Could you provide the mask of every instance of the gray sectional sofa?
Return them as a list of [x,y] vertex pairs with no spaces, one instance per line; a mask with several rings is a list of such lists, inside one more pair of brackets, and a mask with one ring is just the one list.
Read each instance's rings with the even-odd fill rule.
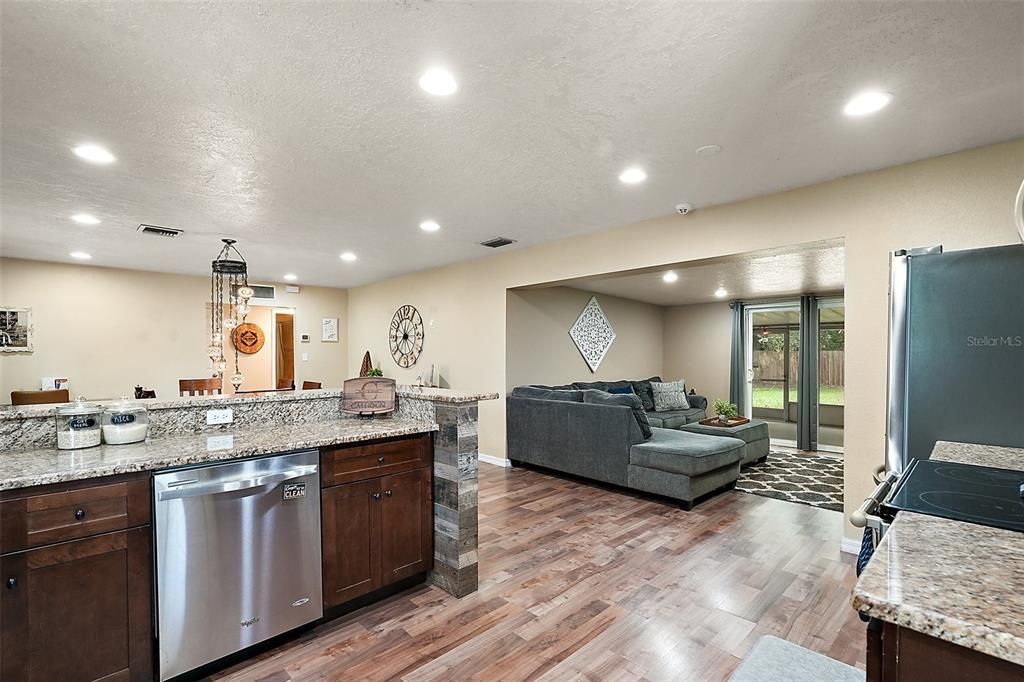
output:
[[600,397],[589,393],[643,382],[590,382],[559,386],[519,386],[507,396],[507,453],[513,465],[530,464],[607,483],[674,498],[687,510],[702,496],[735,486],[747,443],[740,439],[662,427],[664,423],[682,425],[704,419],[707,400],[693,394],[690,409],[673,413],[647,411],[651,435],[647,438],[634,412],[641,404],[647,409],[642,393],[634,387],[635,404],[604,404]]

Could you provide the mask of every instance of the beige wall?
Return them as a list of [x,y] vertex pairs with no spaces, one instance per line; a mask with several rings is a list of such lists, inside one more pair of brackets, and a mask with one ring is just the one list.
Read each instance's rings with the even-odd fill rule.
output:
[[[509,290],[507,296],[506,355],[506,390],[521,384],[539,383],[551,385],[585,381],[644,378],[661,374],[663,358],[663,307],[567,287],[551,287],[525,290]],[[592,372],[567,332],[592,297],[596,297],[617,336],[596,372]]]
[[[387,323],[397,306],[408,302],[419,307],[428,323],[423,361],[440,363],[450,384],[458,389],[500,391],[506,386],[506,292],[508,288],[840,237],[845,238],[846,254],[847,375],[846,392],[846,508],[850,512],[871,489],[870,469],[883,461],[888,265],[890,250],[942,242],[950,250],[1018,242],[1010,208],[1024,171],[1024,139],[845,178],[804,188],[616,228],[356,288],[349,292],[349,365],[357,366],[362,352],[369,347],[389,375],[409,381],[423,365],[400,371],[387,354]],[[504,403],[496,401],[480,405],[481,452],[504,456]]]
[[732,314],[728,304],[724,302],[668,307],[665,311],[664,338],[664,368],[665,378],[671,380],[685,379],[688,387],[708,398],[709,405],[716,399],[729,399],[729,387],[731,331]]
[[[209,376],[209,360],[206,356],[206,313],[209,297],[209,278],[163,274],[90,266],[7,259],[0,259],[0,305],[33,307],[34,354],[0,354],[0,403],[9,402],[10,390],[38,388],[41,376],[70,376],[72,394],[98,399],[131,395],[135,383],[156,389],[158,397],[176,396],[178,378]],[[285,294],[283,285],[278,288],[281,306],[295,308],[296,334],[309,333],[311,343],[295,343],[297,382],[307,379],[323,381],[325,387],[338,386],[347,375],[347,290],[303,286],[299,294]],[[339,317],[340,343],[320,343],[320,318]],[[270,334],[267,328],[267,387],[273,381],[269,378]],[[301,362],[301,353],[308,353],[309,361]]]

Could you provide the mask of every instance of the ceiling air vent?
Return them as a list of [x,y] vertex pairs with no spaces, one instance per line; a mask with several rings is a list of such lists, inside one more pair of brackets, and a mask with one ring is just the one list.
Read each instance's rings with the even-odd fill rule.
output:
[[479,243],[483,246],[491,248],[500,248],[515,243],[517,240],[499,236]]
[[176,237],[182,233],[182,230],[171,228],[145,224],[140,224],[136,231],[153,236],[172,238]]

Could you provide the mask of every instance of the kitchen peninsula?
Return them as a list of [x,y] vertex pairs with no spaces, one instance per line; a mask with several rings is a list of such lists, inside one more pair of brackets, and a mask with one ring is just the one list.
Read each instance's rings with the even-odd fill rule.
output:
[[[971,679],[991,681],[1024,679],[1024,537],[1018,532],[901,510],[895,518],[854,588],[852,603],[859,612],[881,621],[881,628],[868,630],[868,680]],[[1006,469],[1024,469],[1024,449],[938,441],[930,459]]]
[[[215,463],[258,461],[265,455],[303,451],[317,454],[319,489],[302,491],[322,504],[323,617],[327,619],[425,579],[458,597],[477,590],[477,401],[497,398],[495,394],[467,394],[448,390],[399,387],[395,416],[364,419],[340,413],[340,390],[144,401],[149,412],[150,436],[147,442],[56,451],[52,405],[0,410],[0,570],[5,587],[0,594],[0,677],[12,679],[147,679],[158,677],[153,619],[154,514],[153,473]],[[231,409],[233,423],[207,427],[206,412]],[[252,480],[263,486],[272,477]]]

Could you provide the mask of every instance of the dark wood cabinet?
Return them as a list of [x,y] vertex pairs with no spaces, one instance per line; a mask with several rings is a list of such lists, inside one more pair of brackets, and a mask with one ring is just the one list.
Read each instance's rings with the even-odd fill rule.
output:
[[381,540],[380,527],[381,509],[379,480],[373,480],[341,485],[323,489],[321,499],[324,602],[326,607],[335,606],[378,589],[382,586],[380,554]]
[[430,570],[433,564],[433,520],[431,448],[430,435],[346,448],[325,449],[322,453],[323,472],[322,511],[323,583],[325,608],[335,607],[402,580]]
[[149,526],[91,537],[0,556],[0,572],[4,583],[0,593],[0,654],[0,678],[28,682],[112,680],[151,680],[153,675],[151,625],[151,545]]
[[380,479],[381,493],[381,569],[384,584],[388,584],[425,571],[432,567],[433,542],[431,468],[422,468],[405,473],[388,476]]
[[1024,679],[1024,667],[962,646],[886,622],[874,621],[868,626],[866,679],[870,682],[929,682],[933,680],[977,680],[987,682],[1015,682]]
[[148,474],[7,491],[0,495],[0,666],[0,678],[19,682],[117,680],[153,680],[152,580],[152,547]]

